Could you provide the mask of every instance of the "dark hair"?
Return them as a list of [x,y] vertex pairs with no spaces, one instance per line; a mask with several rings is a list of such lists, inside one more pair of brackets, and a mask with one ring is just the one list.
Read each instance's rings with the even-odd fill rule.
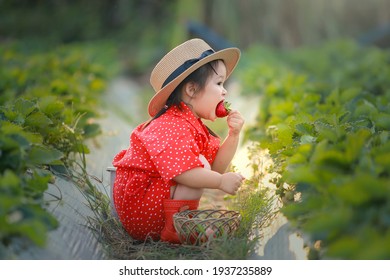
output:
[[[143,129],[145,129],[152,121],[156,119],[162,115],[172,106],[177,106],[182,111],[181,104],[182,101],[181,96],[182,89],[185,84],[189,82],[193,82],[197,84],[197,91],[202,90],[205,86],[208,79],[213,73],[216,73],[215,69],[217,65],[220,60],[214,60],[200,67],[186,77],[172,92],[167,100],[165,105],[157,114],[144,124]],[[206,126],[211,134],[218,137],[213,131]]]

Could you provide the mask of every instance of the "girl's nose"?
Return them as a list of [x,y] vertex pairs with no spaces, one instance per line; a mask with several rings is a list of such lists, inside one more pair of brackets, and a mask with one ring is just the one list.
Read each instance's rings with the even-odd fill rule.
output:
[[228,94],[227,90],[224,88],[223,87],[222,95],[225,96]]

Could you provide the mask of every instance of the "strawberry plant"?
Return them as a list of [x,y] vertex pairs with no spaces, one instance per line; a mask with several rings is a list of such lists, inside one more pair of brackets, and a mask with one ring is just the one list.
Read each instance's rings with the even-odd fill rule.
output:
[[1,203],[0,214],[0,223],[1,227],[0,236],[0,247],[5,246],[11,242],[13,238],[22,236],[28,238],[38,245],[44,245],[46,231],[57,227],[57,222],[53,216],[42,208],[43,202],[43,193],[47,188],[48,184],[51,179],[51,175],[45,167],[47,164],[59,164],[63,154],[59,151],[52,148],[45,147],[43,144],[43,138],[38,134],[24,131],[22,127],[7,120],[6,121],[3,116],[0,120],[0,149],[1,153],[0,170],[0,199]]
[[259,142],[262,149],[268,150],[274,162],[271,170],[279,173],[280,177],[274,181],[277,188],[276,192],[284,203],[281,210],[293,225],[311,237],[309,258],[376,259],[388,259],[390,255],[390,210],[389,205],[390,195],[390,80],[390,52],[374,48],[362,48],[351,42],[334,42],[321,48],[313,49],[300,49],[288,52],[267,51],[268,58],[263,60],[257,48],[248,52],[246,64],[242,70],[242,76],[249,85],[245,92],[256,92],[262,94],[262,98],[257,123],[247,131],[247,137]]
[[[99,116],[98,106],[99,94],[104,90],[106,81],[112,74],[110,67],[104,68],[102,60],[95,61],[101,49],[81,46],[59,47],[48,52],[26,51],[21,45],[13,43],[1,45],[0,68],[0,209],[0,257],[5,257],[8,246],[16,239],[29,242],[41,246],[45,244],[47,231],[54,229],[58,224],[57,220],[46,210],[43,195],[49,184],[54,179],[53,172],[72,172],[74,156],[79,153],[85,154],[89,151],[83,140],[100,134],[100,126],[93,120]],[[107,45],[102,45],[107,56]]]

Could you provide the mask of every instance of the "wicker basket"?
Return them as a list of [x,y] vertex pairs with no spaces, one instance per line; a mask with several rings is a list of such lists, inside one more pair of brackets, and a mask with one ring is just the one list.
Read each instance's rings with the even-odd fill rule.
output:
[[174,225],[182,244],[191,245],[200,245],[208,242],[212,240],[223,236],[230,235],[238,228],[241,220],[241,216],[237,211],[219,210],[188,210],[177,213],[173,215]]

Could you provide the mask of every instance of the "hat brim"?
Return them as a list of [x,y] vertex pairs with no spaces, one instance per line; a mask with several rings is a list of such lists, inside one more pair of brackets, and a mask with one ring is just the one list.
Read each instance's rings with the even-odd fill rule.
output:
[[177,77],[170,82],[157,92],[151,99],[148,106],[148,112],[151,117],[154,117],[164,106],[166,102],[170,95],[177,86],[190,74],[200,67],[212,61],[217,60],[223,60],[226,67],[226,80],[230,76],[237,64],[239,60],[240,56],[240,50],[237,48],[228,48],[216,52],[204,58],[197,62],[187,69]]

